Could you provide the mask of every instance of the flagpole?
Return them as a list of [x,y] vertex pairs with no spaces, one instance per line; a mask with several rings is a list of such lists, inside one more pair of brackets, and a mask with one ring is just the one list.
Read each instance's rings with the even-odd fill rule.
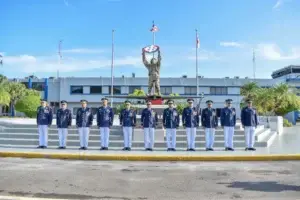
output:
[[[155,31],[151,32],[153,33],[153,45],[155,45]],[[153,27],[154,25],[154,20],[153,22]]]
[[255,82],[256,76],[256,69],[255,56],[255,51],[253,47],[253,78]]
[[61,60],[62,56],[61,51],[62,40],[60,40],[59,43],[58,49],[59,61],[58,59],[59,63],[59,67],[57,71],[57,78],[59,78],[59,69],[61,64]]
[[113,76],[114,60],[114,31],[115,31],[113,28],[112,33],[112,53],[111,68],[111,109],[113,106]]
[[[0,75],[1,73],[4,77],[4,73],[3,62],[3,56],[4,55],[0,54],[0,64],[1,68]],[[3,68],[3,73],[2,71]]]
[[[155,31],[151,32],[153,33],[153,39],[152,37],[153,41],[153,47],[155,44]],[[153,28],[155,24],[153,19],[153,26],[152,24]],[[154,59],[155,55],[153,52],[153,57]]]
[[198,32],[196,28],[195,32],[196,30],[196,95],[198,98],[199,93],[198,88],[199,83],[198,85]]

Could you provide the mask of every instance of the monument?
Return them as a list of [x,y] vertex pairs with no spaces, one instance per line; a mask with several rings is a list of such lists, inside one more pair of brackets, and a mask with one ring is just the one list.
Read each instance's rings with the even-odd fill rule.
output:
[[148,100],[152,102],[153,105],[162,105],[164,104],[164,100],[173,99],[184,99],[191,98],[200,99],[199,104],[200,105],[201,100],[204,98],[203,93],[201,95],[189,96],[181,97],[183,96],[164,96],[161,94],[160,87],[160,79],[161,59],[162,61],[161,54],[161,50],[159,46],[155,44],[155,34],[158,30],[158,27],[154,24],[154,20],[152,26],[150,30],[152,33],[153,38],[152,45],[149,45],[143,48],[142,49],[142,59],[143,63],[148,70],[148,92],[146,96],[128,96],[120,95],[106,96],[107,98],[111,98],[134,99],[140,99],[148,101]]
[[[148,70],[148,96],[157,94],[159,97],[160,95],[161,97],[159,80],[160,72],[161,58],[159,46],[155,45],[151,45],[151,46],[143,48],[142,57],[143,55],[143,62],[146,67]],[[153,55],[155,51],[158,51],[158,57],[156,58],[153,56],[149,62],[146,57],[146,53],[153,53]]]

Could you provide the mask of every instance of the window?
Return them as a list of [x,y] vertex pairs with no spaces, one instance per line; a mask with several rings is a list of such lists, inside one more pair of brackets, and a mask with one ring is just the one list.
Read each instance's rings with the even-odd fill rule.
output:
[[161,94],[168,95],[172,93],[172,87],[160,87],[161,93]]
[[98,110],[98,108],[91,108],[93,116],[94,115],[96,115]]
[[135,93],[134,92],[136,89],[141,90],[141,86],[129,86],[129,94]]
[[297,68],[293,68],[292,72],[295,73],[300,73],[300,69]]
[[[113,89],[113,94],[121,94],[121,86],[114,86]],[[111,86],[109,86],[109,95],[111,92]]]
[[196,95],[197,91],[196,92],[196,87],[185,87],[184,90],[184,94],[187,95]]
[[226,87],[211,87],[210,90],[210,94],[213,95],[227,95],[228,93],[228,88]]
[[80,107],[73,107],[73,115],[76,115],[78,110]]
[[[44,87],[44,84],[41,82],[32,82],[32,89],[39,91],[43,91]],[[28,87],[28,84],[27,85]]]
[[71,86],[71,94],[83,94],[83,86]]
[[90,94],[101,94],[102,92],[102,86],[90,86]]

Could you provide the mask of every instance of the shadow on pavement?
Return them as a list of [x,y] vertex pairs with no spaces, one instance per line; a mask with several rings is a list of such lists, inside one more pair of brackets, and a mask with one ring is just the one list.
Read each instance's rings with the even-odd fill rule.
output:
[[234,181],[236,182],[228,183],[217,183],[220,184],[225,184],[230,188],[240,188],[244,190],[256,191],[269,192],[276,192],[289,191],[293,191],[300,192],[300,186],[291,185],[283,184],[278,183],[274,181],[256,182],[244,182]]

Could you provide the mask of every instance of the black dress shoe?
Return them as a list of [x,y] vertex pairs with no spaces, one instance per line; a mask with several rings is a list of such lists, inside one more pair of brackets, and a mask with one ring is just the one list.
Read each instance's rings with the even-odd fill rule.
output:
[[128,146],[127,151],[131,151],[131,148],[129,147]]
[[153,151],[153,149],[151,148],[147,149],[150,151]]
[[87,150],[88,148],[87,147],[83,147],[83,150]]
[[61,147],[56,148],[59,149],[63,149],[63,147],[59,146]]
[[172,151],[172,148],[168,148],[167,151]]
[[48,147],[46,146],[42,146],[43,149],[46,149]]
[[230,149],[227,147],[226,146],[225,151],[228,151]]
[[172,151],[176,151],[176,149],[174,148],[172,148]]
[[104,147],[105,149],[103,150],[108,150],[108,147]]
[[251,149],[246,147],[245,150],[246,151],[250,150]]
[[101,147],[100,150],[105,150],[105,147]]
[[208,151],[211,149],[207,148],[204,150]]
[[84,150],[84,147],[80,147],[79,150]]
[[66,147],[62,147],[62,149],[66,149]]
[[121,150],[125,151],[128,150],[128,149],[129,148],[125,147]]
[[145,148],[145,151],[149,151],[149,148]]
[[191,148],[190,151],[195,151],[195,149],[193,148]]
[[190,147],[189,149],[188,147],[186,151],[191,151]]
[[36,148],[43,148],[43,146],[39,146]]
[[254,148],[248,148],[248,150],[252,151],[256,151],[256,149]]
[[213,148],[209,148],[209,151],[214,151],[214,149]]
[[234,149],[232,148],[228,148],[228,151],[234,151]]

